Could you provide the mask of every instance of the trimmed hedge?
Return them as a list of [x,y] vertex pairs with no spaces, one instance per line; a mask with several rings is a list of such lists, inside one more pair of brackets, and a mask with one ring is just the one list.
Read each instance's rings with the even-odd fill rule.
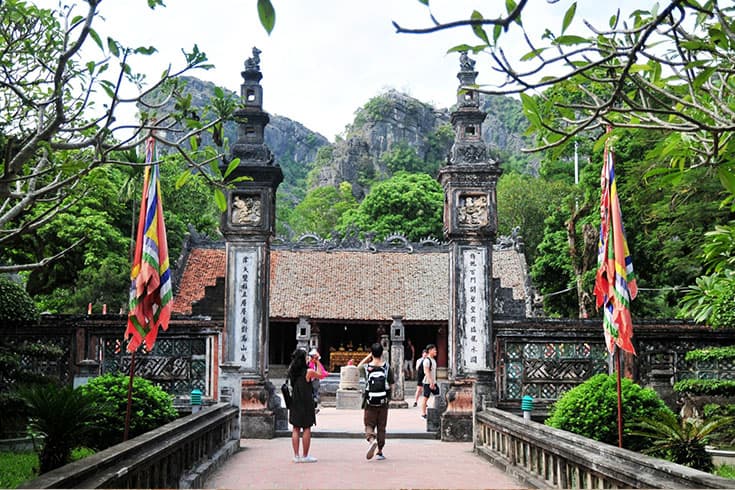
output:
[[735,380],[700,379],[685,379],[675,383],[673,388],[677,393],[685,392],[692,395],[727,396],[735,396]]

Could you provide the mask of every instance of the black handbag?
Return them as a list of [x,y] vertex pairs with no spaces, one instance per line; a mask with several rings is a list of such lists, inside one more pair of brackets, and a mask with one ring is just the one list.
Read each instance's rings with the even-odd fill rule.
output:
[[290,388],[288,384],[288,380],[287,380],[281,385],[281,390],[284,402],[286,406],[286,408],[290,409],[292,402],[292,393]]

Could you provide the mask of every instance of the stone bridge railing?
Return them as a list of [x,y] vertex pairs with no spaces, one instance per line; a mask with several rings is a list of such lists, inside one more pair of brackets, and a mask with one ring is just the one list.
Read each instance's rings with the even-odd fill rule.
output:
[[529,485],[538,488],[732,488],[734,481],[599,442],[565,431],[549,427],[491,407],[476,414],[476,451],[512,476]]
[[221,403],[204,409],[200,412],[179,419],[164,426],[80,460],[48,472],[25,484],[21,488],[200,488],[213,469],[239,448],[239,434],[236,426],[238,409],[226,403]]

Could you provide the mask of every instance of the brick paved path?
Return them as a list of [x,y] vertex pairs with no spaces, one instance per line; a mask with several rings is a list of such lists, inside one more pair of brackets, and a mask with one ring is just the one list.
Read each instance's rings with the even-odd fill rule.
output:
[[[391,410],[388,422],[388,439],[384,448],[385,460],[366,460],[367,443],[362,438],[313,438],[310,454],[319,460],[315,464],[293,463],[290,438],[281,437],[269,440],[241,440],[241,451],[232,456],[208,481],[204,488],[254,489],[355,489],[359,488],[382,489],[414,488],[437,489],[514,489],[526,488],[474,453],[471,443],[451,443],[435,440],[404,438],[391,440],[391,429],[405,434],[414,430],[425,432],[425,422],[420,418],[418,409]],[[318,415],[316,430],[327,432],[350,432],[355,436],[361,429],[361,411],[326,409]]]

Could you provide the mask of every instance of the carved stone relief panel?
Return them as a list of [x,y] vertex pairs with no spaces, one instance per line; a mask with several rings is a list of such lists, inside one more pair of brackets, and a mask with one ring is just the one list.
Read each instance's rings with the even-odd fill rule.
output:
[[260,196],[234,195],[232,200],[231,215],[231,222],[233,225],[248,226],[259,226],[262,218],[262,208]]
[[457,211],[458,224],[463,227],[480,228],[488,225],[489,219],[489,208],[487,195],[483,194],[466,194],[460,196]]

